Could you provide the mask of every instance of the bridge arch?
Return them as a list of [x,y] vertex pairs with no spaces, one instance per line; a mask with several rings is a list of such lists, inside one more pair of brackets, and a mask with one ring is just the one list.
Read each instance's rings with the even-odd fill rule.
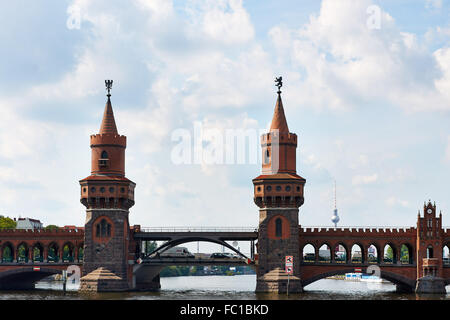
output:
[[1,261],[2,262],[6,263],[9,262],[13,262],[13,261],[15,258],[15,252],[13,244],[11,242],[7,241],[1,247],[0,253]]
[[19,243],[16,249],[16,256],[17,262],[28,262],[29,252],[30,249],[28,243],[23,241],[20,243]]
[[248,259],[249,258],[229,244],[222,240],[218,239],[211,238],[205,237],[184,237],[186,238],[182,238],[170,240],[166,242],[145,256],[148,257],[156,253],[160,253],[171,248],[185,243],[202,241],[203,242],[209,242],[214,243],[225,246],[226,247],[241,256]]
[[383,259],[383,255],[381,250],[380,249],[380,245],[376,242],[372,242],[374,243],[369,243],[367,247],[367,262],[373,264],[377,264],[381,263]]
[[45,261],[44,260],[44,246],[40,241],[33,243],[31,247],[32,253],[31,252],[32,261],[41,262]]
[[[319,245],[317,253],[318,261],[324,263],[331,263],[332,252],[333,252],[332,248],[329,242],[324,242]],[[322,254],[321,256],[321,252],[322,250]]]
[[[403,287],[406,287],[412,290],[414,289],[416,283],[415,279],[410,279],[401,275],[381,269],[379,277],[386,280],[391,282],[396,285],[399,285]],[[331,276],[339,275],[347,273],[353,273],[355,269],[352,267],[348,267],[350,268],[337,269],[316,274],[307,278],[301,278],[302,286],[304,287],[312,283]]]
[[353,263],[364,263],[365,261],[365,252],[364,247],[361,243],[357,242],[358,243],[353,243],[351,247],[351,253],[350,251],[351,257],[350,262]]
[[399,259],[400,263],[405,264],[413,264],[414,260],[413,261],[414,253],[413,248],[411,244],[407,243],[402,243],[400,246],[399,250],[400,254]]
[[46,258],[48,262],[58,262],[59,260],[59,250],[60,250],[58,245],[56,242],[52,242],[48,245],[47,250],[47,256]]
[[397,254],[397,249],[395,245],[393,243],[389,242],[384,244],[382,254],[382,258],[381,262],[383,263],[396,264],[398,255]]
[[5,271],[0,272],[0,289],[13,289],[17,290],[24,289],[33,289],[36,282],[42,279],[51,275],[61,273],[61,270],[54,268],[40,267],[40,271],[36,271],[31,267],[15,268]]
[[61,250],[62,250],[63,255],[62,260],[62,262],[73,262],[75,257],[75,247],[72,242],[68,241],[64,243]]
[[[302,261],[307,262],[315,262],[317,259],[317,255],[318,251],[316,247],[313,243],[309,242],[303,245],[300,250],[301,250],[302,256]],[[313,252],[311,253],[306,251],[311,251],[311,248]]]
[[334,261],[337,263],[347,263],[350,257],[348,247],[344,242],[340,242],[332,246],[334,247],[333,251]]

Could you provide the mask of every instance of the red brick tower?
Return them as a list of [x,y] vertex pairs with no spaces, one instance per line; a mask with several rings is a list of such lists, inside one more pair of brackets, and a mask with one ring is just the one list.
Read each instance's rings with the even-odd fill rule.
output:
[[429,201],[426,205],[424,202],[424,212],[423,219],[420,215],[420,211],[418,214],[417,229],[416,258],[417,256],[417,274],[416,293],[445,293],[445,283],[443,277],[443,265],[442,256],[443,240],[444,236],[442,226],[442,214],[440,213],[438,218],[436,215],[436,205]]
[[261,175],[253,179],[254,189],[254,201],[260,209],[260,216],[258,238],[258,251],[257,292],[286,292],[287,284],[287,275],[285,271],[285,256],[293,256],[294,260],[293,269],[293,274],[290,278],[289,287],[289,292],[301,292],[300,273],[299,237],[298,208],[304,203],[303,190],[306,180],[296,174],[296,159],[297,135],[289,132],[281,97],[281,77],[276,80],[279,88],[277,100],[269,134],[262,134],[261,141],[263,162]]
[[85,237],[85,246],[83,270],[83,276],[81,280],[80,290],[93,291],[106,291],[127,290],[130,286],[131,276],[131,269],[127,262],[134,259],[133,255],[128,252],[130,230],[129,225],[129,208],[134,205],[134,193],[135,183],[125,177],[125,159],[126,137],[118,134],[111,103],[110,92],[112,81],[105,81],[108,91],[107,100],[102,122],[99,133],[90,136],[90,146],[92,150],[91,175],[84,179],[80,180],[81,190],[81,202],[86,208]]
[[436,206],[429,201],[428,204],[424,204],[424,215],[422,218],[418,213],[417,230],[417,256],[418,270],[417,278],[424,276],[423,267],[424,259],[436,259],[438,266],[436,277],[442,277],[442,242],[443,238],[442,221],[442,214],[440,213],[438,218],[436,215]]

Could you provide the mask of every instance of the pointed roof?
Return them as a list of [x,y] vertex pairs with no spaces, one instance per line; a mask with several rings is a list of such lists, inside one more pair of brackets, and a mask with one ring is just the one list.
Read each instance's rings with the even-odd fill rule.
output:
[[102,121],[99,133],[102,134],[115,134],[117,135],[118,133],[115,121],[112,107],[110,97],[108,94],[108,99],[106,104]]
[[280,134],[281,133],[289,133],[289,131],[286,119],[284,112],[283,105],[280,93],[279,91],[273,117],[271,124],[270,131],[272,131],[278,129]]

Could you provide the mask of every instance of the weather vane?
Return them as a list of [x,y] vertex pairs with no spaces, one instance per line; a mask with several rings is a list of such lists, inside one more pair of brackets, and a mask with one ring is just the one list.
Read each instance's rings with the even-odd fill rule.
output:
[[110,91],[112,87],[113,81],[114,80],[105,80],[105,85],[108,92],[107,96],[109,97],[111,96]]
[[281,76],[277,78],[275,78],[276,85],[278,88],[278,89],[277,93],[280,94],[281,92],[281,90],[280,90],[282,86],[282,78]]

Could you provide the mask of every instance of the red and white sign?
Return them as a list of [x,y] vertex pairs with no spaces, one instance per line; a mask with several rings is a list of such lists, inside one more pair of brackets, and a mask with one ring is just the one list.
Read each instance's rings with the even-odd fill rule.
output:
[[249,258],[247,258],[245,262],[247,263],[245,264],[249,264],[253,261]]
[[360,268],[355,268],[355,270],[353,271],[358,272],[362,272],[362,269]]
[[40,267],[33,267],[33,271],[40,271]]
[[285,256],[285,265],[288,266],[293,266],[293,256]]
[[286,264],[285,270],[287,274],[292,275],[293,273],[293,266],[287,266]]
[[137,261],[138,264],[141,264],[143,260],[140,258],[138,258]]

